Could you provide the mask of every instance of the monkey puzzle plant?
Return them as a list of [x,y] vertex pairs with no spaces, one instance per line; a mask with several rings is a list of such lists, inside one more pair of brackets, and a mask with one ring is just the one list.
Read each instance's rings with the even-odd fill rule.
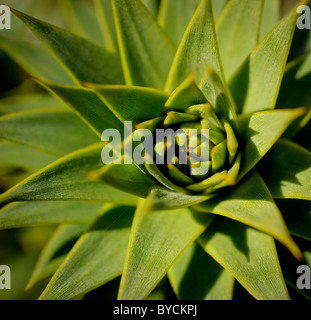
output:
[[[42,224],[59,224],[55,233],[42,252],[29,283],[28,288],[52,276],[40,299],[69,299],[83,295],[121,276],[118,299],[146,299],[164,291],[162,279],[167,278],[178,299],[232,299],[235,279],[256,299],[289,299],[287,284],[293,285],[293,280],[285,272],[287,262],[280,264],[278,253],[286,248],[298,261],[310,261],[310,238],[311,163],[310,144],[306,138],[310,125],[310,95],[311,55],[307,54],[287,63],[298,16],[296,6],[280,21],[270,13],[278,13],[280,1],[246,0],[217,1],[179,0],[144,1],[136,0],[94,0],[94,11],[84,1],[65,1],[77,25],[73,33],[12,9],[13,13],[33,32],[46,48],[11,37],[0,37],[0,47],[15,60],[45,89],[65,102],[66,106],[50,97],[42,103],[46,108],[34,108],[34,99],[16,112],[7,111],[0,119],[0,135],[2,139],[23,145],[16,152],[33,166],[34,173],[0,195],[0,229]],[[197,130],[196,144],[186,138],[186,163],[181,162],[177,154],[171,162],[166,161],[169,147],[167,142],[155,144],[153,151],[154,160],[158,156],[165,160],[160,164],[125,162],[127,139],[124,135],[124,123],[129,122],[133,125],[131,138],[141,129]],[[120,161],[104,165],[101,159],[102,149],[112,147],[102,134],[106,129],[117,129],[123,138]],[[207,159],[199,163],[191,161],[192,151],[202,154],[204,150],[209,150]],[[0,147],[13,153],[13,143],[2,143]],[[177,148],[185,143],[177,137],[171,143]],[[202,141],[203,129],[210,131],[208,140]],[[304,249],[297,245],[298,237],[305,238]],[[144,153],[135,143],[131,151]],[[14,98],[6,98],[2,103],[5,107]],[[94,24],[95,11],[101,28]],[[213,17],[222,11],[215,24]]]

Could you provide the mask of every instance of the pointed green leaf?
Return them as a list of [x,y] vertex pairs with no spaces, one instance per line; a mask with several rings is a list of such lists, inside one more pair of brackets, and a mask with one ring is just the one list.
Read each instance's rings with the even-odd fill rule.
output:
[[274,198],[289,198],[311,200],[311,153],[302,147],[288,140],[282,139],[275,144],[275,145],[269,152],[263,161],[259,168],[261,174]]
[[282,216],[277,207],[268,189],[262,179],[256,171],[252,171],[239,185],[235,186],[229,194],[212,199],[202,203],[196,206],[196,210],[222,215],[246,224],[250,226],[258,229],[271,235],[285,245],[297,258],[301,258],[301,252],[295,243],[291,238]]
[[218,49],[213,16],[210,0],[202,0],[197,10],[188,27],[174,59],[166,84],[166,90],[171,92],[177,88],[186,78],[190,72],[194,72],[196,82],[200,83],[209,63],[214,68],[221,79],[223,79],[223,72]]
[[203,104],[207,102],[205,97],[195,82],[194,73],[190,73],[186,80],[171,94],[165,105],[165,109],[173,111],[183,111],[190,106],[194,105]]
[[52,236],[46,244],[41,252],[28,283],[26,289],[31,289],[34,285],[47,279],[51,277],[61,264],[70,250],[70,246],[81,234],[86,231],[88,224],[78,224],[76,225],[62,225],[58,227]]
[[103,86],[89,86],[96,91],[96,92],[103,101],[114,113],[122,122],[127,121],[133,121],[134,124],[156,118],[163,114],[164,105],[169,96],[165,92],[150,88],[127,86],[111,86],[107,85]]
[[53,58],[48,51],[44,48],[38,45],[27,42],[17,39],[0,37],[0,48],[3,50],[18,64],[28,73],[33,76],[46,81],[51,81],[60,82],[66,84],[72,84],[73,82],[70,78],[57,62]]
[[104,212],[94,223],[85,234],[81,236],[67,257],[53,277],[45,290],[40,297],[41,300],[67,300],[73,298],[78,295],[86,293],[115,278],[122,273],[130,232],[134,212],[134,208],[124,207],[111,207]]
[[162,0],[160,6],[158,20],[158,22],[162,28],[163,27],[174,42],[176,46],[178,46],[193,15],[200,1],[201,0],[177,0],[179,1],[171,0]]
[[132,194],[136,195],[140,197],[146,198],[152,186],[156,184],[156,181],[146,174],[141,171],[136,165],[135,163],[129,164],[124,164],[124,156],[121,159],[121,164],[116,164],[112,163],[106,166],[93,174],[99,177],[99,179],[112,186],[116,188]]
[[160,186],[154,186],[150,191],[150,193],[146,201],[145,206],[146,210],[151,211],[169,210],[174,209],[186,208],[207,200],[211,197],[207,196],[198,196],[183,194],[171,191],[167,189]]
[[93,0],[98,21],[100,25],[103,37],[104,44],[105,48],[110,51],[116,52],[118,51],[118,47],[117,38],[112,8],[111,1],[109,0]]
[[60,159],[36,173],[4,193],[0,197],[0,206],[10,202],[19,201],[46,200],[89,200],[101,202],[106,201],[134,206],[137,202],[136,197],[130,195],[106,185],[102,182],[89,180],[87,174],[91,171],[98,169],[103,166],[101,159],[101,153],[104,143],[99,143],[72,153]]
[[94,7],[91,1],[87,0],[78,0],[80,1],[72,0],[64,0],[60,1],[60,5],[64,10],[65,17],[71,31],[83,37],[96,44],[101,45],[103,44],[103,38],[99,24],[96,16],[96,12]]
[[169,177],[177,182],[182,185],[185,185],[190,184],[195,182],[194,180],[182,172],[177,166],[172,164],[168,164],[167,166],[168,172]]
[[298,15],[295,8],[287,17],[283,19],[280,23],[257,47],[236,73],[230,83],[230,88],[239,109],[242,113],[249,113],[274,108],[276,103],[289,52],[293,36],[297,21]]
[[277,0],[269,1],[270,0],[266,1],[265,0],[264,7],[262,14],[262,18],[260,34],[260,41],[264,39],[268,34],[278,23],[281,17],[281,4],[282,6],[281,0]]
[[199,239],[200,244],[215,260],[232,274],[244,287],[251,294],[258,300],[289,300],[287,289],[282,274],[274,242],[272,238],[258,231],[231,220],[217,219],[206,231]]
[[240,179],[255,166],[258,162],[269,150],[281,136],[291,123],[306,112],[306,108],[296,108],[298,109],[278,110],[260,112],[238,118],[238,126],[240,130],[240,134],[243,139],[245,145],[243,151],[244,159],[242,163],[239,178]]
[[220,53],[226,78],[229,80],[234,73],[251,52],[256,46],[258,42],[262,12],[264,1],[262,0],[255,0],[251,1],[247,0],[231,0],[217,21],[216,30]]
[[57,95],[76,112],[97,135],[101,138],[102,132],[106,129],[114,128],[120,131],[118,132],[123,132],[123,126],[119,119],[115,116],[113,112],[105,105],[93,91],[87,89],[71,86],[65,86],[54,84],[48,83],[44,83],[38,82],[49,90]]
[[165,119],[164,124],[163,122],[164,127],[171,127],[176,124],[181,124],[181,123],[197,121],[200,119],[195,115],[190,114],[186,113],[179,113],[174,111],[170,111],[167,113],[167,117]]
[[[309,90],[311,81],[311,53],[290,63],[287,67],[282,83],[280,90],[279,96],[277,102],[276,108],[292,108],[302,106],[306,106],[311,110],[311,95]],[[310,119],[311,114],[310,112],[302,118],[296,120],[293,124],[289,127],[284,136],[287,138],[292,139],[296,135],[299,130],[305,126]]]
[[35,92],[37,93],[32,93],[18,94],[10,96],[0,99],[0,114],[8,114],[21,111],[25,111],[33,109],[56,107],[61,107],[66,106],[60,101],[51,95],[44,93],[39,93]]
[[130,241],[120,287],[118,299],[122,300],[143,299],[150,293],[164,276],[172,265],[183,252],[204,230],[211,219],[210,215],[205,214],[193,213],[187,209],[163,211],[144,212],[144,202],[141,202],[136,211],[131,234]]
[[2,142],[0,145],[0,163],[1,167],[6,167],[4,166],[13,167],[24,168],[30,170],[36,170],[40,169],[57,160],[57,156],[31,148],[27,146],[17,144],[8,142]]
[[126,1],[128,0],[114,0],[112,1],[119,46],[126,84],[158,88],[163,89],[166,78],[175,53],[175,47],[166,34],[154,19],[146,7],[138,0]]
[[98,137],[88,128],[84,124],[75,114],[63,108],[47,108],[43,110],[35,110],[20,112],[4,116],[0,118],[0,137],[4,139],[30,146],[59,156],[64,155],[99,141]]
[[172,182],[163,174],[159,168],[155,163],[149,164],[150,163],[145,163],[144,165],[147,171],[152,177],[156,179],[156,181],[160,183],[160,184],[173,191],[182,193],[186,193],[185,190]]
[[88,223],[94,219],[102,206],[102,204],[98,203],[70,201],[51,201],[39,202],[31,201],[29,202],[15,202],[7,205],[0,210],[0,229],[18,228],[22,227],[38,225],[53,225],[62,223],[81,224]]
[[302,200],[282,199],[278,199],[276,203],[280,209],[285,220],[291,233],[291,234],[307,239],[311,241],[311,202],[309,201]]
[[224,166],[226,162],[227,158],[228,151],[227,148],[227,140],[224,140],[224,141],[217,145],[213,147],[211,152],[212,170],[212,174],[214,174],[220,171]]
[[181,300],[232,300],[234,279],[230,273],[224,269],[196,244],[192,244],[175,263],[168,273],[170,282],[177,296]]
[[237,116],[236,113],[236,107],[229,90],[225,87],[223,82],[217,74],[215,70],[208,64],[206,71],[200,84],[200,88],[208,101],[213,107],[220,116],[229,121],[235,128],[235,120]]
[[114,84],[123,83],[123,75],[119,58],[115,53],[112,53],[103,48],[92,43],[87,40],[58,27],[49,24],[22,13],[16,10],[11,9],[13,13],[21,19],[43,43],[50,52],[68,73],[72,77],[74,81],[78,82],[85,81],[102,84],[106,83],[110,83]]

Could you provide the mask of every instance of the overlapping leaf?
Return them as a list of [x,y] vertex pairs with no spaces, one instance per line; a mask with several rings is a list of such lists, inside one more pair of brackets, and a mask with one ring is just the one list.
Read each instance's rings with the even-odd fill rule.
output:
[[42,202],[30,201],[28,202],[17,202],[11,203],[4,207],[0,211],[0,229],[17,228],[38,225],[54,225],[62,223],[81,224],[92,222],[102,206],[100,203],[95,203],[79,201],[46,201]]
[[103,48],[94,44],[67,31],[34,18],[18,11],[12,9],[12,12],[22,20],[34,33],[43,43],[51,53],[61,64],[68,73],[76,82],[83,81],[87,81],[97,83],[123,83],[123,74],[120,65],[119,57],[114,53],[110,52]]
[[134,299],[143,299],[150,293],[164,276],[175,261],[182,253],[204,230],[211,220],[210,216],[206,214],[194,213],[187,209],[182,209],[166,211],[162,211],[144,212],[144,204],[142,201],[137,209],[133,223],[129,246],[119,292],[119,299],[123,300]]
[[103,103],[93,91],[87,89],[71,86],[66,86],[49,83],[45,83],[39,82],[41,84],[52,92],[56,94],[77,113],[96,134],[100,137],[105,129],[109,129],[112,128],[117,129],[121,134],[123,131],[123,125],[110,109]]
[[96,220],[84,235],[77,242],[66,259],[62,264],[51,280],[49,284],[39,299],[46,300],[61,300],[65,300],[87,292],[107,282],[120,275],[122,271],[134,212],[135,208],[123,207],[113,207],[105,210],[103,214]]
[[173,0],[165,0],[161,2],[159,13],[158,20],[159,25],[163,27],[174,42],[176,46],[178,46],[193,15],[200,1],[201,0],[181,0],[177,2]]
[[90,87],[96,91],[103,101],[117,116],[122,122],[127,121],[132,121],[134,125],[148,120],[156,118],[162,115],[165,103],[169,96],[163,91],[154,89],[134,86],[113,86],[109,85],[101,86],[94,86],[90,85]]
[[10,96],[0,99],[0,114],[8,114],[21,111],[25,111],[33,109],[56,107],[60,107],[64,106],[64,104],[51,95],[45,93],[41,93],[37,93],[21,94]]
[[80,224],[70,225],[65,224],[58,227],[53,234],[41,252],[27,285],[26,289],[30,289],[36,284],[46,280],[52,276],[61,264],[66,257],[70,249],[73,245],[72,243],[88,228],[88,224]]
[[14,201],[49,200],[89,200],[101,202],[106,201],[130,205],[135,205],[137,201],[135,197],[111,187],[99,181],[92,181],[88,179],[87,174],[91,171],[98,169],[103,165],[101,161],[101,151],[104,145],[103,143],[99,143],[75,152],[64,157],[51,164],[1,195],[0,198],[0,206]]
[[260,35],[260,40],[262,40],[267,36],[269,32],[271,32],[273,28],[277,25],[280,19],[281,15],[281,0],[275,0],[273,1],[265,1],[264,4],[264,8],[262,13],[262,17]]
[[[114,0],[112,1],[115,20],[122,63],[126,84],[131,85],[145,86],[154,88],[163,89],[168,72],[175,53],[175,47],[165,32],[161,29],[145,6],[138,0],[127,1],[125,0]],[[165,51],[164,55],[160,54]]]
[[[311,240],[311,205],[310,201],[302,200],[282,199],[278,199],[276,202],[282,213],[290,231],[294,235],[310,240]],[[296,209],[299,208],[299,210]]]
[[201,245],[216,261],[226,269],[258,300],[288,300],[289,298],[287,290],[280,267],[278,258],[274,242],[272,238],[260,232],[233,221],[221,219],[214,222],[199,239]]
[[83,123],[77,116],[68,110],[64,110],[64,108],[47,108],[43,110],[36,110],[26,111],[4,116],[0,118],[0,137],[11,141],[34,147],[47,152],[60,156],[82,148],[99,141],[98,137],[87,127]]
[[104,41],[96,15],[96,12],[91,1],[83,0],[78,1],[72,0],[66,0],[59,2],[62,7],[63,5],[65,17],[67,21],[72,32],[77,33],[83,37],[98,45],[102,45]]
[[180,44],[172,65],[166,84],[166,90],[170,92],[174,90],[186,79],[190,72],[194,72],[197,83],[200,83],[205,72],[207,64],[210,64],[223,81],[223,71],[220,59],[218,48],[212,9],[210,0],[201,0],[200,4],[187,29],[183,39]]
[[53,81],[62,83],[67,84],[72,84],[73,82],[63,69],[57,63],[46,49],[38,45],[23,41],[18,39],[10,38],[4,38],[0,37],[0,48],[3,50],[15,61],[32,76],[48,81]]
[[281,136],[292,122],[297,118],[305,114],[307,110],[306,108],[300,108],[296,109],[280,110],[275,110],[260,112],[249,115],[240,116],[238,120],[238,125],[240,132],[241,140],[245,143],[243,152],[244,156],[244,161],[242,164],[240,174],[240,179],[245,176],[245,174],[251,170]]
[[311,153],[298,145],[285,139],[283,139],[277,142],[264,159],[260,170],[261,174],[266,182],[269,189],[274,198],[287,198],[311,200]]
[[168,273],[171,284],[178,298],[182,300],[231,300],[233,295],[233,289],[234,279],[230,273],[225,270],[200,248],[197,244],[192,244],[175,263]]
[[251,52],[257,45],[259,35],[262,12],[264,1],[260,0],[248,1],[250,0],[232,0],[228,5],[221,16],[217,21],[216,29],[219,48],[226,78],[229,80],[234,73]]
[[262,110],[273,109],[275,106],[285,67],[298,17],[296,7],[287,17],[282,20],[279,24],[257,47],[250,55],[233,77],[230,83],[230,88],[240,111],[244,113],[249,113]]
[[112,9],[111,2],[110,0],[93,0],[95,10],[102,33],[104,46],[110,51],[117,52],[118,50],[117,38],[115,26]]
[[200,211],[208,212],[222,215],[246,224],[265,232],[273,236],[289,248],[294,255],[298,258],[301,258],[301,252],[290,236],[284,221],[273,199],[261,178],[256,172],[253,172],[247,177],[227,195],[220,196],[215,199],[211,199],[196,206],[196,209]]
[[57,160],[57,156],[35,149],[26,146],[8,142],[2,142],[0,145],[0,161],[1,167],[14,167],[21,168],[29,170],[38,170]]

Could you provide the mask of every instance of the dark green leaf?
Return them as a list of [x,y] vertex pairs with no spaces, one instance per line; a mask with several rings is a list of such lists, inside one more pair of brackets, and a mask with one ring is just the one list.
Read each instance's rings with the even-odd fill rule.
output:
[[56,94],[77,113],[96,134],[101,138],[102,132],[106,129],[114,128],[120,131],[118,132],[123,132],[123,125],[110,109],[105,105],[93,91],[87,89],[71,86],[64,86],[53,84],[48,83],[44,83],[38,82],[41,84],[52,92]]
[[1,195],[0,198],[0,204],[3,205],[13,201],[52,200],[88,200],[101,202],[106,201],[128,205],[135,205],[137,202],[137,198],[118,190],[98,181],[92,181],[88,179],[87,174],[91,171],[99,169],[103,166],[101,159],[101,150],[105,144],[100,143],[75,152],[60,159],[43,169]]
[[158,19],[158,23],[163,27],[174,42],[177,47],[180,43],[188,25],[200,1],[201,0],[162,0],[160,6],[159,15]]
[[61,28],[54,26],[12,9],[12,12],[22,20],[43,43],[56,59],[76,82],[86,81],[100,84],[109,83],[115,84],[123,83],[123,75],[119,58],[115,53],[112,53],[103,48],[92,43]]
[[167,75],[175,53],[175,47],[164,31],[160,27],[154,19],[146,7],[138,0],[126,1],[128,0],[113,0],[112,2],[118,37],[119,46],[126,84],[158,88],[163,89]]
[[224,269],[196,244],[192,244],[175,263],[168,273],[171,284],[177,296],[181,300],[231,300],[233,295],[233,289],[234,279],[230,273]]
[[29,170],[38,170],[57,160],[57,156],[34,149],[27,146],[17,144],[8,142],[2,142],[0,145],[0,161],[1,167],[12,167],[23,168]]
[[15,202],[7,205],[0,210],[0,229],[18,228],[22,227],[38,225],[54,225],[62,223],[79,224],[88,223],[94,219],[102,206],[100,203],[95,203],[79,201],[47,201],[41,202],[31,201],[29,202]]
[[[177,88],[187,77],[189,73],[194,72],[196,82],[200,83],[209,63],[213,67],[220,78],[223,79],[223,71],[220,59],[217,42],[213,15],[210,0],[202,0],[197,10],[188,27],[184,37],[179,47],[173,62],[166,84],[166,90],[171,92]],[[210,35],[207,38],[206,35]]]
[[196,206],[196,210],[222,215],[246,224],[252,227],[256,228],[273,236],[286,246],[293,254],[296,258],[301,258],[301,252],[291,237],[280,212],[279,211],[269,191],[261,178],[257,172],[253,171],[237,186],[235,186],[231,192],[226,195],[220,196],[202,203]]
[[0,114],[8,114],[21,111],[25,111],[34,109],[56,107],[61,107],[65,106],[63,103],[54,97],[48,94],[42,93],[27,93],[25,94],[16,94],[0,99]]
[[94,86],[90,85],[91,88],[95,90],[103,101],[114,113],[122,122],[127,121],[131,121],[135,124],[155,118],[156,118],[163,114],[164,105],[169,96],[165,92],[150,88],[127,86],[111,86],[107,85],[103,86]]
[[44,48],[38,45],[23,41],[18,39],[10,38],[6,38],[0,37],[0,48],[3,50],[30,75],[46,81],[53,81],[68,84],[74,83],[66,73],[53,58],[48,51]]
[[282,199],[278,199],[276,202],[281,211],[290,231],[292,234],[300,237],[305,238],[311,241],[311,202],[309,201],[302,200]]
[[240,134],[243,142],[244,142],[244,158],[239,176],[240,179],[256,165],[260,160],[269,150],[281,136],[291,123],[297,118],[306,113],[306,108],[297,108],[299,109],[276,110],[255,113],[251,115],[242,116],[238,118],[238,126],[240,130]]
[[311,200],[311,153],[298,145],[285,139],[282,139],[272,148],[264,159],[259,169],[270,191],[274,198],[286,198]]
[[37,110],[25,111],[4,116],[0,118],[0,137],[15,142],[37,148],[46,152],[54,154],[58,156],[67,154],[76,150],[82,148],[99,141],[98,137],[88,128],[84,124],[75,114],[63,108],[48,108],[41,110]]
[[229,80],[238,68],[256,46],[258,42],[262,12],[264,1],[262,0],[255,0],[251,1],[247,0],[231,0],[223,13],[217,21],[216,30],[219,48],[226,78]]
[[279,263],[274,241],[271,237],[237,222],[231,220],[217,219],[206,231],[199,239],[201,245],[216,261],[226,269],[258,300],[289,300],[288,294]]
[[134,208],[124,207],[110,207],[105,210],[103,215],[98,218],[85,234],[81,236],[67,257],[53,277],[40,298],[42,300],[65,300],[73,298],[78,295],[86,293],[115,278],[122,273],[130,232],[134,212]]
[[287,60],[288,55],[297,21],[298,15],[295,8],[287,17],[282,20],[279,24],[257,47],[243,64],[233,77],[230,83],[230,88],[239,109],[242,113],[250,113],[263,110],[274,109],[278,95]]
[[41,252],[28,283],[26,289],[31,289],[34,285],[47,279],[51,277],[61,264],[65,258],[73,244],[71,243],[74,241],[88,228],[88,224],[78,224],[76,225],[62,225],[58,227]]
[[164,276],[172,265],[184,251],[204,230],[209,223],[211,219],[210,215],[206,214],[193,213],[187,209],[164,211],[144,212],[144,202],[141,202],[137,209],[134,220],[124,269],[121,281],[119,296],[121,300],[141,299],[146,298]]

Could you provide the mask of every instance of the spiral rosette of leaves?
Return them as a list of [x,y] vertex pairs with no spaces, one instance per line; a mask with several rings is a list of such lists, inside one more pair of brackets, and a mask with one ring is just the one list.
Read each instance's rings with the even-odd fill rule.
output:
[[190,75],[185,82],[174,91],[166,102],[163,111],[164,116],[135,125],[137,129],[133,136],[141,129],[150,128],[153,124],[153,140],[154,148],[151,162],[144,161],[144,169],[160,184],[172,190],[187,193],[203,194],[213,196],[217,195],[222,188],[234,185],[237,181],[242,155],[238,152],[239,146],[235,132],[229,120],[224,119],[207,100],[202,92],[195,83],[193,75]]

